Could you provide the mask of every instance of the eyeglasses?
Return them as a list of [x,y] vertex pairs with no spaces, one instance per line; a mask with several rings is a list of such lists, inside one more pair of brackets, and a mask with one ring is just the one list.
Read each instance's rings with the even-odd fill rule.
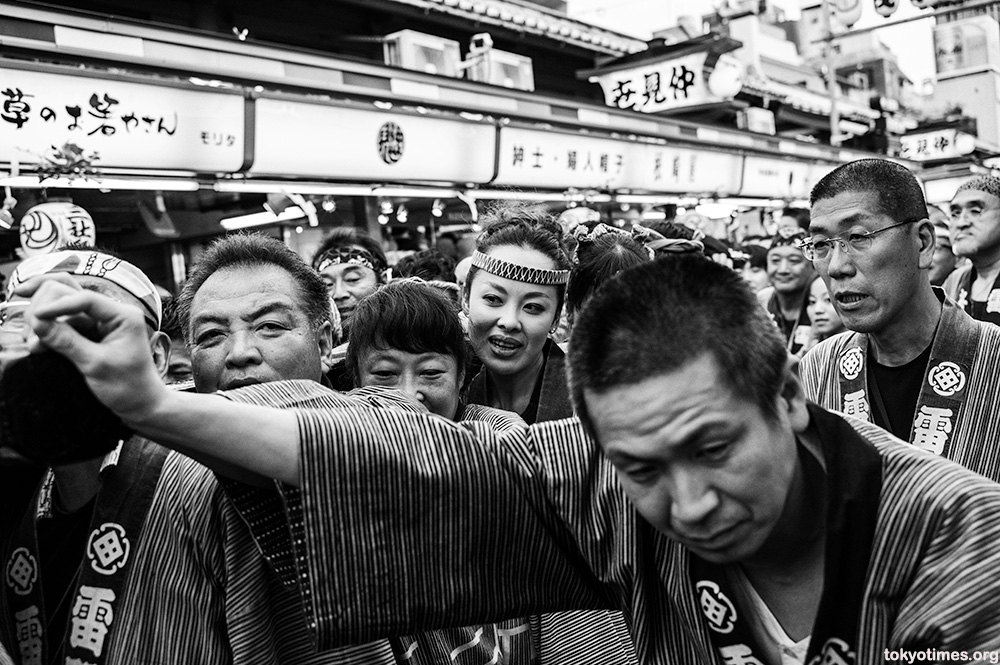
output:
[[832,238],[814,240],[808,239],[801,241],[798,246],[809,261],[824,261],[830,258],[835,244],[839,244],[842,250],[846,252],[864,252],[871,248],[875,236],[891,229],[918,221],[920,219],[909,219],[872,231],[864,233],[850,233],[846,239],[842,236],[836,236]]

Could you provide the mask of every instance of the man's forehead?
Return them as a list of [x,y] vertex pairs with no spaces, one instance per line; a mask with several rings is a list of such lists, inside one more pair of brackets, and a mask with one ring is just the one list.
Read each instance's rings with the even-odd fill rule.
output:
[[121,303],[133,305],[142,308],[142,304],[140,300],[122,287],[108,280],[99,277],[88,275],[72,275],[72,278],[81,285],[84,289],[103,294]]
[[965,189],[956,193],[951,202],[951,205],[959,205],[974,203],[979,203],[990,206],[996,206],[1000,205],[1000,197],[985,191],[974,189]]
[[200,316],[223,313],[246,314],[264,307],[304,310],[300,288],[293,276],[281,267],[268,264],[259,266],[234,266],[220,269],[209,276],[196,291],[192,301],[190,315],[192,319]]
[[832,226],[845,226],[855,223],[887,216],[881,208],[876,194],[868,191],[845,191],[833,197],[818,200],[812,205],[810,223],[810,231],[814,232],[818,229],[826,229]]

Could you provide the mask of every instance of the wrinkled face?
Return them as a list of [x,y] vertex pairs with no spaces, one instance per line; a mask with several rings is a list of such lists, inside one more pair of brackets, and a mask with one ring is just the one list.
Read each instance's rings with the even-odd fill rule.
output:
[[313,330],[298,286],[290,273],[275,265],[226,267],[211,275],[198,290],[192,302],[190,325],[191,345],[190,349],[195,385],[198,392],[211,392],[278,380],[305,379],[319,381],[326,368],[325,361],[330,349],[330,325],[327,321],[319,330]]
[[[827,259],[815,261],[816,268],[826,284],[835,307],[847,328],[854,331],[877,334],[895,324],[905,324],[908,305],[926,285],[927,277],[921,269],[929,267],[932,247],[922,254],[921,240],[912,223],[882,232],[873,237],[871,247],[864,251],[846,250],[837,242]],[[845,192],[833,197],[817,201],[812,208],[810,231],[813,240],[825,239],[880,230],[898,222],[878,209],[874,192]]]
[[952,248],[955,255],[963,257],[994,257],[1000,250],[1000,198],[988,193],[971,189],[958,192],[950,203]]
[[166,380],[168,384],[181,383],[192,379],[193,375],[191,357],[190,353],[183,339],[171,338],[170,354],[167,372]]
[[378,286],[378,279],[375,271],[367,267],[353,264],[342,263],[332,265],[323,270],[321,276],[326,284],[332,299],[341,317],[341,323],[345,330],[349,328],[351,318],[358,301],[374,292]]
[[813,267],[798,248],[789,245],[772,248],[767,253],[767,274],[776,291],[784,293],[801,293],[808,285],[810,280],[813,276]]
[[425,353],[412,353],[398,349],[381,349],[373,348],[359,360],[360,387],[375,385],[396,388],[416,398],[431,412],[453,420],[457,413],[463,376],[454,355],[429,352]]
[[741,273],[744,278],[750,285],[754,291],[758,291],[770,285],[770,280],[766,268],[762,268],[758,266],[752,266],[748,261],[742,269]]
[[[496,276],[480,269],[473,276],[465,306],[469,321],[469,337],[474,351],[489,371],[501,375],[513,375],[532,367],[539,362],[543,347],[555,320],[558,303],[558,287],[526,283]],[[555,262],[540,251],[510,245],[490,248],[489,255],[528,267],[548,269],[557,269]]]
[[811,285],[808,301],[808,314],[815,332],[824,338],[845,330],[843,323],[832,303],[826,284],[822,279],[815,279]]
[[781,405],[776,420],[767,420],[757,405],[735,396],[723,382],[715,360],[707,354],[675,371],[659,375],[635,384],[616,387],[600,393],[585,391],[584,398],[599,441],[636,510],[655,528],[710,562],[731,563],[747,559],[761,548],[778,525],[791,489],[797,459],[795,433]]

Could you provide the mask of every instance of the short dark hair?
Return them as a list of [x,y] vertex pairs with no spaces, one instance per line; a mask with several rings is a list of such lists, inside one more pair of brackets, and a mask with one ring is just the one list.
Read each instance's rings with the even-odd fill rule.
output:
[[[508,202],[498,204],[486,212],[480,219],[483,230],[476,240],[476,250],[487,254],[491,248],[508,245],[516,246],[536,250],[552,259],[557,270],[570,270],[572,263],[568,246],[568,239],[557,219],[542,207],[528,205],[522,202]],[[466,279],[464,296],[468,297],[473,279],[480,268],[471,265]],[[556,315],[557,320],[565,297],[565,288],[559,288]]]
[[186,336],[184,331],[185,327],[183,322],[180,316],[178,298],[172,297],[163,297],[161,301],[162,303],[162,316],[160,330],[166,334],[172,339],[186,340]]
[[875,194],[876,210],[898,222],[929,218],[924,194],[914,174],[906,168],[894,162],[882,159],[868,158],[841,165],[822,178],[811,190],[810,206],[814,206],[818,201],[835,197],[846,192],[867,192]]
[[310,323],[316,331],[325,323],[331,321],[331,304],[327,289],[321,277],[293,251],[278,240],[261,234],[236,234],[215,240],[194,266],[177,300],[179,315],[190,343],[190,323],[191,307],[196,293],[211,275],[225,268],[273,265],[287,271],[297,284]]
[[363,249],[371,254],[377,265],[375,271],[380,282],[384,279],[383,271],[388,267],[388,260],[380,242],[366,233],[358,229],[347,227],[336,227],[331,230],[312,257],[311,264],[314,269],[318,268],[319,261],[326,252],[346,247],[357,247]]
[[436,280],[450,282],[456,282],[455,271],[455,260],[436,249],[428,249],[413,253],[399,260],[393,269],[393,277],[416,277],[426,280]]
[[795,219],[798,227],[804,230],[808,230],[810,219],[810,211],[804,208],[786,207],[781,211],[781,216],[786,216]]
[[787,353],[781,334],[740,274],[701,255],[681,254],[658,259],[621,272],[602,287],[586,305],[574,328],[569,357],[570,386],[576,413],[592,436],[595,432],[584,399],[584,391],[601,392],[619,386],[635,384],[665,373],[675,371],[709,353],[718,365],[720,378],[736,396],[747,396],[770,419],[776,415],[776,398],[781,390]]
[[360,359],[373,349],[396,349],[415,354],[424,353],[438,353],[455,357],[460,371],[466,366],[466,343],[456,304],[439,289],[416,279],[401,279],[387,284],[359,301],[353,313],[351,333],[345,361],[346,367],[356,386],[360,385]]
[[649,252],[641,242],[627,234],[611,232],[601,235],[592,242],[581,241],[577,250],[577,262],[572,270],[566,294],[566,306],[568,311],[574,312],[580,309],[599,287],[616,274],[627,268],[635,266],[650,260]]

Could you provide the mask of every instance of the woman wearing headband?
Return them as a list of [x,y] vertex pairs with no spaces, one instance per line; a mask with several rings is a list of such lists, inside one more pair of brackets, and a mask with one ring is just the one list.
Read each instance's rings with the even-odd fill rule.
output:
[[512,203],[486,214],[464,290],[463,308],[469,320],[468,333],[474,351],[484,367],[469,386],[469,402],[517,412],[529,423],[572,416],[564,369],[564,353],[548,338],[558,324],[571,264],[562,229],[556,220],[543,210]]

